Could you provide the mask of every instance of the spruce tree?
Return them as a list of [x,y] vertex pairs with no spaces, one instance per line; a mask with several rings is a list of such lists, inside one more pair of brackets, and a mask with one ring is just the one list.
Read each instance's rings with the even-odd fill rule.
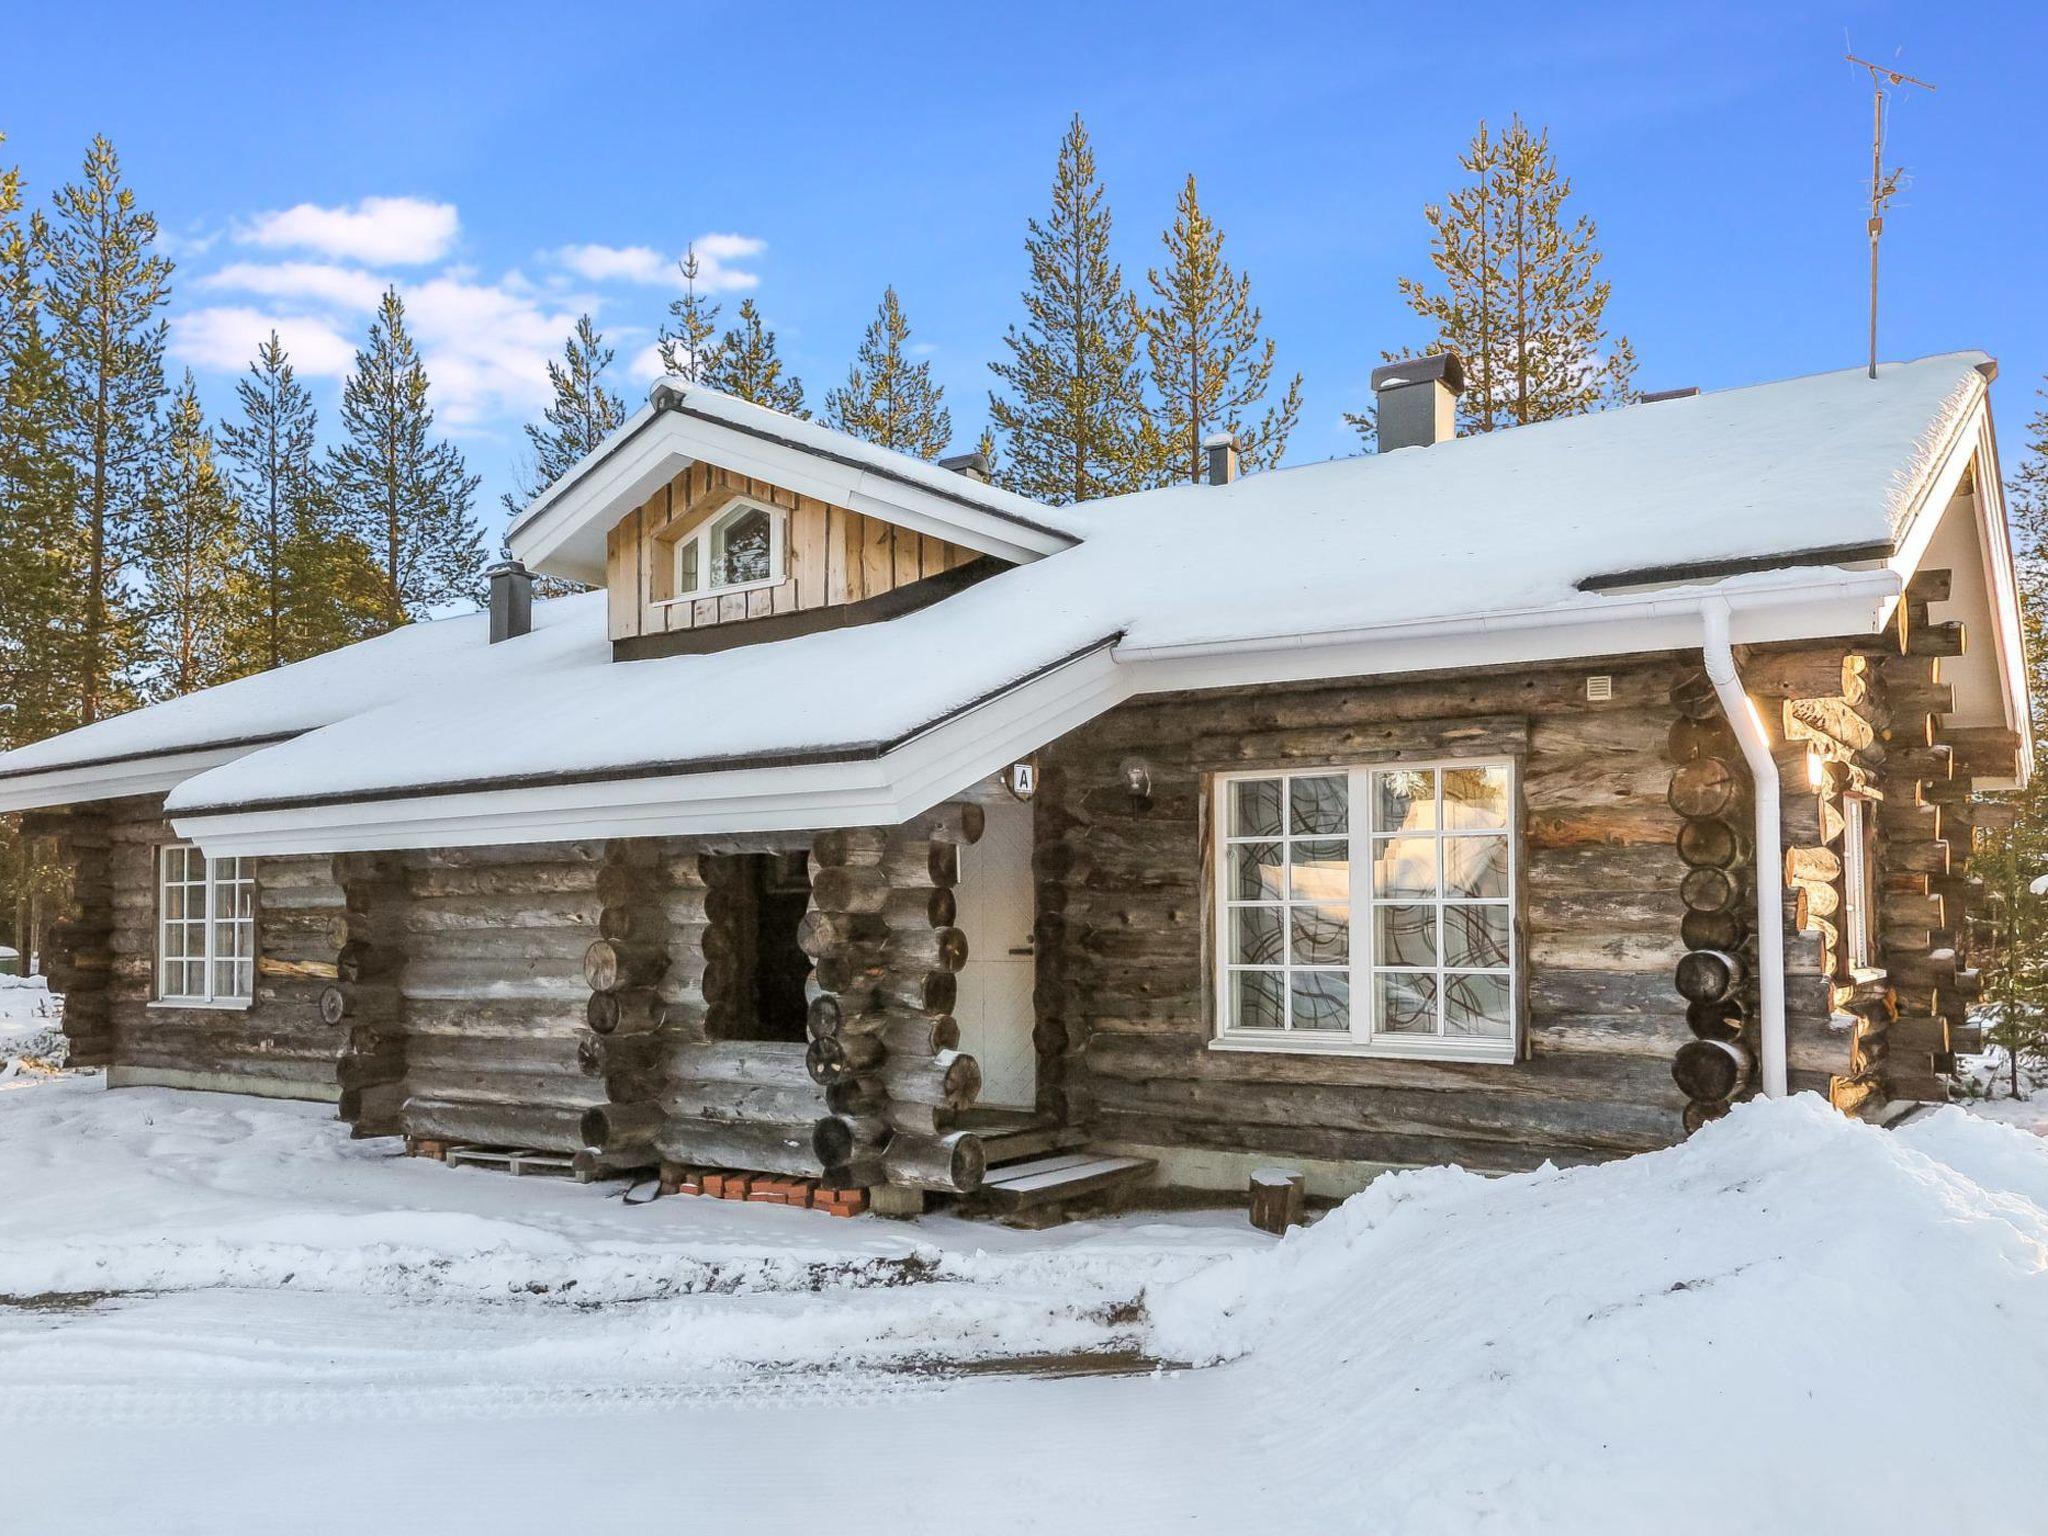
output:
[[751,297],[740,302],[737,325],[727,331],[708,357],[699,377],[711,389],[803,419],[809,419],[802,382],[795,375],[784,376],[775,333],[765,327]]
[[[1252,301],[1249,275],[1236,273],[1223,258],[1224,233],[1200,208],[1195,177],[1189,174],[1178,200],[1175,221],[1162,237],[1168,258],[1167,268],[1147,271],[1155,302],[1141,314],[1151,380],[1157,399],[1154,416],[1168,481],[1201,481],[1204,471],[1203,439],[1219,430],[1235,434],[1247,469],[1268,469],[1278,464],[1301,410],[1302,377],[1296,373],[1277,402],[1267,405],[1274,378],[1276,343],[1262,336],[1263,315]],[[1247,418],[1266,404],[1255,427]]]
[[[1497,137],[1483,121],[1459,163],[1474,180],[1425,212],[1440,288],[1412,278],[1399,279],[1400,294],[1436,331],[1430,350],[1455,350],[1464,365],[1466,388],[1459,402],[1459,431],[1478,432],[1580,413],[1633,398],[1634,351],[1625,337],[1609,339],[1603,322],[1611,285],[1601,276],[1596,224],[1588,217],[1565,213],[1572,182],[1559,173],[1546,129],[1532,134],[1517,115]],[[1346,416],[1369,443],[1373,435],[1371,413]]]
[[309,392],[300,383],[274,328],[236,387],[242,419],[224,424],[220,434],[221,451],[236,464],[235,489],[244,522],[242,533],[247,573],[261,598],[263,665],[274,668],[293,658],[288,640],[292,583],[287,554],[295,533],[318,513],[318,474],[314,458],[316,414]]
[[932,382],[930,361],[911,363],[904,348],[911,331],[892,285],[885,292],[874,321],[868,327],[844,385],[826,395],[826,423],[858,438],[926,459],[937,459],[950,443],[952,426],[941,388]]
[[[1994,919],[1995,940],[1984,964],[1983,1008],[1989,1023],[1987,1038],[2005,1051],[2009,1093],[2023,1098],[2030,1071],[2048,1070],[2048,895],[2034,888],[2048,873],[2048,775],[2037,772],[2026,789],[1997,797],[2009,803],[2014,819],[1970,858],[1969,873],[1985,882]],[[2048,740],[2048,408],[2041,408],[2028,421],[2025,453],[2007,488],[2007,519],[2012,533],[2023,642],[2036,741]]]
[[720,306],[700,296],[696,286],[701,267],[691,244],[678,265],[685,287],[683,295],[669,303],[667,319],[657,336],[658,353],[664,372],[693,383],[699,381],[701,372],[713,352]]
[[468,475],[462,455],[452,444],[434,437],[427,373],[405,325],[403,302],[395,288],[387,290],[344,390],[341,419],[346,440],[331,451],[327,479],[342,527],[356,534],[381,562],[383,627],[394,627],[455,602],[479,600],[485,557],[481,531],[471,512],[479,478]]
[[77,479],[78,515],[85,557],[79,625],[78,719],[87,724],[125,704],[125,676],[137,644],[135,605],[123,569],[144,518],[145,489],[158,442],[166,326],[159,312],[168,300],[172,263],[152,251],[158,229],[153,215],[137,209],[132,191],[122,183],[117,153],[105,137],[95,137],[85,157],[82,178],[59,189],[45,254],[46,304],[69,405],[61,442]]
[[1061,142],[1048,217],[1028,223],[1029,285],[1023,294],[1025,325],[1010,327],[1004,339],[1009,358],[989,365],[1007,387],[1007,394],[990,393],[989,414],[1005,445],[1003,485],[1041,501],[1062,505],[1140,488],[1156,479],[1158,445],[1145,404],[1143,375],[1137,360],[1142,327],[1118,265],[1109,258],[1112,221],[1085,126],[1077,113]]

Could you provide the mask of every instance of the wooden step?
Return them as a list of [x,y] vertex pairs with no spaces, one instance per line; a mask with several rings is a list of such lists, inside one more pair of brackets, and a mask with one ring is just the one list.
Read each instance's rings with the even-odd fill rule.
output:
[[990,1168],[1003,1167],[1048,1154],[1072,1151],[1086,1143],[1086,1133],[1075,1128],[1050,1124],[999,1129],[978,1132],[985,1148],[987,1163]]
[[1155,1160],[1128,1156],[1108,1156],[1081,1149],[991,1169],[979,1193],[981,1199],[1000,1211],[1017,1211],[1036,1206],[1059,1203],[1144,1178],[1157,1166]]

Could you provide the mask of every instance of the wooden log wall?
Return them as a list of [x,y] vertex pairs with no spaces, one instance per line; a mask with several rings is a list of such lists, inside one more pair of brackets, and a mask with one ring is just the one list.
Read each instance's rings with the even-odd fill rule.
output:
[[1677,716],[1667,736],[1667,753],[1673,765],[1666,800],[1682,819],[1675,842],[1682,862],[1680,939],[1686,950],[1675,966],[1675,988],[1684,1003],[1690,1038],[1673,1055],[1672,1078],[1687,1098],[1682,1121],[1687,1132],[1726,1113],[1732,1100],[1749,1089],[1754,1077],[1756,985],[1755,887],[1752,776],[1704,670],[1688,670],[1671,691]]
[[[1580,1162],[1661,1146],[1678,1138],[1683,1098],[1669,1076],[1673,1053],[1692,1035],[1670,977],[1681,954],[1682,876],[1665,751],[1681,657],[1644,656],[1570,665],[1365,682],[1204,691],[1130,702],[1040,753],[1037,846],[1039,1082],[1065,1118],[1115,1142],[1405,1164],[1452,1160],[1483,1169],[1525,1168],[1549,1159]],[[1499,756],[1519,759],[1522,985],[1526,1054],[1514,1065],[1211,1050],[1205,785],[1212,771],[1363,763],[1400,757]],[[1150,768],[1151,796],[1134,801],[1120,769],[1133,756]],[[1588,673],[1611,676],[1612,700],[1588,702]]]
[[318,995],[333,978],[326,926],[343,899],[325,856],[255,860],[257,949],[249,1007],[169,1007],[156,1004],[157,849],[176,840],[163,816],[160,796],[90,803],[30,820],[34,830],[58,834],[60,854],[73,869],[74,915],[56,927],[52,984],[66,997],[65,1024],[74,1063],[152,1070],[283,1093],[328,1091],[341,1044],[321,1022]]
[[583,1054],[592,989],[585,970],[606,908],[598,886],[608,862],[605,843],[554,844],[447,849],[405,854],[402,863],[402,957],[396,972],[404,1035],[401,1128],[409,1137],[576,1153],[584,1148],[584,1114],[608,1103],[606,1078],[586,1070]]
[[[1822,1091],[1845,1112],[1872,1114],[1895,1100],[1944,1099],[1957,1048],[1977,1044],[1965,1014],[1981,983],[1970,961],[1971,919],[1983,906],[1983,888],[1964,868],[1973,841],[1974,773],[2014,774],[2019,742],[2009,732],[1950,729],[1941,718],[1952,701],[1940,674],[1942,659],[1964,653],[1963,626],[1929,622],[1929,605],[1947,600],[1950,573],[1936,569],[1914,578],[1892,634],[1873,642],[1755,648],[1740,658],[1745,687],[1776,729],[1785,884],[1788,1060],[1790,1087]],[[1696,1042],[1679,1053],[1673,1074],[1689,1092],[1688,1127],[1715,1116],[1753,1085],[1753,980],[1724,1003],[1694,1004]],[[1702,677],[1683,683],[1673,698],[1697,719],[1672,733],[1673,803],[1711,794],[1723,777],[1746,785],[1748,773],[1717,711],[1698,706]],[[1845,845],[1853,797],[1872,826],[1873,898],[1864,914],[1871,950],[1860,965],[1850,950],[1853,862]],[[1726,893],[1709,876],[1688,876],[1688,902],[1712,906]],[[1680,989],[1711,983],[1712,959],[1691,957],[1678,976]],[[1710,956],[1715,936],[1697,927],[1686,936]],[[1737,961],[1753,968],[1753,945]],[[1725,1035],[1714,1013],[1726,1009]]]
[[862,1186],[882,1182],[928,1190],[970,1194],[981,1182],[987,1159],[979,1137],[956,1126],[959,1113],[973,1104],[982,1084],[975,1059],[958,1051],[959,1029],[952,1015],[959,971],[967,959],[966,939],[954,924],[959,845],[980,839],[985,813],[972,802],[946,805],[897,828],[846,829],[819,833],[812,846],[812,908],[804,927],[804,946],[815,962],[808,1009],[806,1070],[826,1091],[834,1119],[820,1130],[819,1154],[834,1181]]
[[405,959],[407,900],[402,857],[392,854],[340,854],[332,859],[332,875],[343,891],[342,910],[331,917],[327,939],[334,953],[333,981],[321,992],[320,1017],[344,1042],[336,1070],[340,1093],[337,1117],[348,1123],[355,1138],[400,1134],[409,1040],[399,982]]

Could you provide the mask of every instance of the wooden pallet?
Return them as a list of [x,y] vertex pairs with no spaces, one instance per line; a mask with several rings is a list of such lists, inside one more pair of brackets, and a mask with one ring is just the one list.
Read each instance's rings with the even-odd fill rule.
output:
[[500,1169],[518,1176],[577,1177],[573,1154],[529,1148],[506,1149],[467,1145],[451,1145],[445,1152],[445,1161],[452,1165],[465,1165]]

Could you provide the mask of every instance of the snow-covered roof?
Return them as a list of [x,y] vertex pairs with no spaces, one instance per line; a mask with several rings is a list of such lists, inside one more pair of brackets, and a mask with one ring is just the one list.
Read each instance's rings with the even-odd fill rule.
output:
[[1071,545],[1076,537],[1068,513],[901,452],[861,441],[829,428],[670,377],[653,385],[647,404],[529,505],[507,533],[510,552],[537,571],[595,584],[605,579],[605,536],[627,510],[644,501],[691,461],[702,459],[855,512],[880,518],[1012,561],[1026,561]]
[[[460,694],[495,677],[536,678],[560,666],[608,660],[602,593],[535,604],[533,632],[514,641],[488,645],[488,617],[480,613],[420,623],[289,666],[198,691],[0,754],[0,811],[86,798],[166,790],[195,769],[369,711],[398,698]],[[88,769],[99,782],[97,794],[81,797],[75,776]]]
[[125,725],[131,747],[308,730],[187,778],[170,798],[181,829],[233,839],[244,851],[840,824],[909,816],[1137,691],[1355,675],[1696,646],[1703,587],[1731,599],[1738,643],[1874,632],[1885,621],[1916,555],[1920,509],[1952,486],[1985,398],[1984,356],[1965,352],[1883,368],[1874,383],[1855,370],[1656,403],[1409,450],[1251,476],[1225,487],[1179,486],[1062,509],[1058,518],[1080,540],[892,621],[700,654],[613,662],[599,596],[538,605],[535,636],[487,647],[480,618],[427,626],[0,757],[0,795],[17,769],[83,759],[83,739]]

